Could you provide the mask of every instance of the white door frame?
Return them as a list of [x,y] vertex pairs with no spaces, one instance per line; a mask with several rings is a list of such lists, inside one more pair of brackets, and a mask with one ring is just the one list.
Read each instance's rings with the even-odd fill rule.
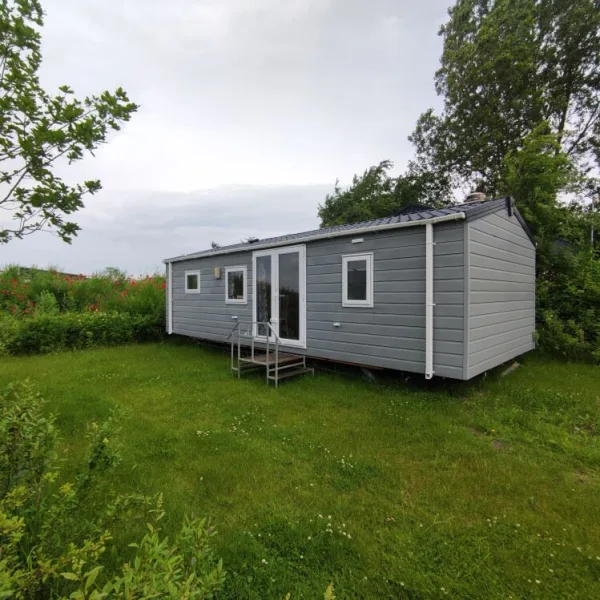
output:
[[257,330],[257,295],[256,290],[257,276],[256,257],[271,256],[271,324],[275,332],[279,335],[279,255],[289,253],[299,253],[299,300],[300,304],[299,311],[299,340],[281,339],[282,345],[295,347],[306,348],[306,245],[300,245],[296,246],[287,246],[253,252],[252,258],[253,262],[252,271],[252,304],[254,328],[253,332],[255,341],[267,342],[266,336],[259,336]]

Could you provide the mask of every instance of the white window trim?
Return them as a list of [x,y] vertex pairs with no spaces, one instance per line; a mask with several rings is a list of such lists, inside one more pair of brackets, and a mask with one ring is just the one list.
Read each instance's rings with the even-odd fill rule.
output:
[[[247,304],[247,268],[244,264],[240,266],[233,266],[225,268],[225,304]],[[243,274],[243,299],[230,299],[228,296],[228,274],[232,272],[239,272],[240,270]]]
[[[342,255],[342,307],[353,307],[372,308],[374,305],[374,257],[372,252],[368,253],[359,253]],[[366,281],[367,289],[366,300],[356,300],[348,299],[348,291],[347,287],[348,281],[348,262],[365,259],[367,272]]]
[[[201,270],[189,270],[185,272],[185,276],[184,280],[185,292],[187,294],[191,294],[200,293],[201,287]],[[188,275],[197,275],[198,285],[198,289],[190,289],[186,286],[188,286]]]

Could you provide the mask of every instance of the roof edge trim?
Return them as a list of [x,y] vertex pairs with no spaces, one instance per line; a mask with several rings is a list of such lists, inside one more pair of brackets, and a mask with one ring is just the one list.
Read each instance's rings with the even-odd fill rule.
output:
[[443,222],[459,220],[465,220],[466,216],[465,212],[459,212],[426,219],[379,225],[374,225],[348,230],[336,231],[323,235],[313,235],[279,242],[262,244],[258,243],[253,244],[249,247],[245,248],[226,249],[213,251],[207,251],[174,257],[162,260],[164,264],[178,262],[211,256],[215,256],[266,249],[277,247],[301,244],[309,241],[341,237],[354,236],[370,232],[409,227],[421,226]]
[[499,210],[506,209],[509,215],[514,216],[520,224],[534,246],[536,246],[535,238],[525,220],[518,210],[514,198],[507,196],[486,203],[469,212],[465,218],[469,221],[476,220],[494,213],[498,212]]

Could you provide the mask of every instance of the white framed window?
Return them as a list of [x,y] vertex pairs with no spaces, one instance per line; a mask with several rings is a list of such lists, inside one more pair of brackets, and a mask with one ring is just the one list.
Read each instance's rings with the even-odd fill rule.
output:
[[356,253],[358,254],[342,255],[342,307],[373,307],[374,304],[373,299],[373,253]]
[[200,293],[201,275],[200,270],[190,270],[185,272],[185,293]]
[[225,268],[225,302],[228,304],[247,304],[247,266],[233,266]]

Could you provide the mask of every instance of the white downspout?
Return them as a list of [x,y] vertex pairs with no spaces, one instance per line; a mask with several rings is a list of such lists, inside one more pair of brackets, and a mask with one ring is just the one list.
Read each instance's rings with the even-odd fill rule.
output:
[[172,301],[173,297],[172,284],[172,262],[168,262],[168,276],[167,301],[168,309],[167,334],[173,334],[173,312]]
[[433,364],[433,321],[434,299],[433,289],[434,281],[433,247],[434,247],[433,232],[433,227],[432,223],[426,223],[426,319],[425,342],[425,379],[431,379],[434,373]]

